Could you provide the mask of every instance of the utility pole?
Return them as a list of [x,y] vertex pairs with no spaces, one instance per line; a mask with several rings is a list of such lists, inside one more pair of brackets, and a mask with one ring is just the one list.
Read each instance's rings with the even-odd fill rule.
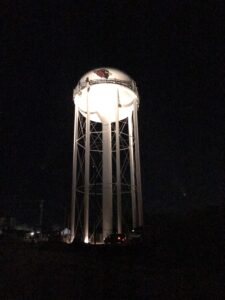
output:
[[43,218],[43,213],[44,203],[44,199],[41,199],[40,202],[40,212],[39,223],[41,234],[42,232]]

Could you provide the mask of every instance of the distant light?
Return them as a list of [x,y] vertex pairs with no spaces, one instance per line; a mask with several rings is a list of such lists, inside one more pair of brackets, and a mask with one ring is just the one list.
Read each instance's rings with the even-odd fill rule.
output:
[[132,228],[132,232],[135,232],[134,228],[133,230]]
[[29,233],[31,234],[29,235],[34,236],[35,232],[33,231]]
[[84,242],[85,243],[89,243],[89,241],[88,237],[85,237]]

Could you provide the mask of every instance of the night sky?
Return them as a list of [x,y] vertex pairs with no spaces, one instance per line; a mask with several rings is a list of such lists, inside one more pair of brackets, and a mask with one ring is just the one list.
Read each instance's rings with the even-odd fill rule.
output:
[[222,29],[224,21],[224,1],[149,1],[108,1],[2,1],[1,8],[2,25],[1,68],[2,78],[1,99],[3,99],[0,116],[1,124],[1,169],[0,211],[9,213],[22,222],[37,222],[38,218],[40,200],[44,198],[45,218],[51,223],[63,223],[66,219],[71,196],[73,129],[74,106],[72,99],[73,89],[83,74],[94,68],[111,66],[126,72],[136,81],[140,95],[139,123],[144,205],[145,213],[160,212],[177,212],[183,213],[190,210],[222,205],[224,178],[224,111],[220,90],[223,91],[222,71],[224,67],[224,53]]

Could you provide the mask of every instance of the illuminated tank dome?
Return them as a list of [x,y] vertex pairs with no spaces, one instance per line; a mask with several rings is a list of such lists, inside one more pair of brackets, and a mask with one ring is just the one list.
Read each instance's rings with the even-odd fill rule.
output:
[[129,116],[133,110],[133,105],[134,99],[139,104],[139,97],[135,81],[131,79],[128,75],[116,69],[110,68],[98,68],[100,69],[95,69],[85,74],[80,80],[74,91],[73,99],[81,114],[86,117],[89,110],[90,120],[95,122],[108,123],[115,122],[117,112],[119,120],[124,119]]

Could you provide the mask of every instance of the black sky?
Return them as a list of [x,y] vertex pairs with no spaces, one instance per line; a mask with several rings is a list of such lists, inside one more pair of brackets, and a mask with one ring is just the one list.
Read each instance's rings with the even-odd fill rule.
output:
[[49,220],[56,223],[69,204],[71,191],[73,124],[73,112],[72,91],[82,75],[93,68],[104,66],[116,67],[131,75],[137,83],[141,99],[139,115],[144,207],[146,211],[184,211],[209,205],[220,205],[223,199],[224,169],[224,110],[220,91],[223,91],[222,72],[224,65],[223,29],[224,17],[224,1],[111,1],[5,1],[1,4],[2,28],[2,98],[1,119],[2,147],[3,151],[1,159],[1,208],[24,220],[30,215],[35,220],[40,199],[44,198]]

